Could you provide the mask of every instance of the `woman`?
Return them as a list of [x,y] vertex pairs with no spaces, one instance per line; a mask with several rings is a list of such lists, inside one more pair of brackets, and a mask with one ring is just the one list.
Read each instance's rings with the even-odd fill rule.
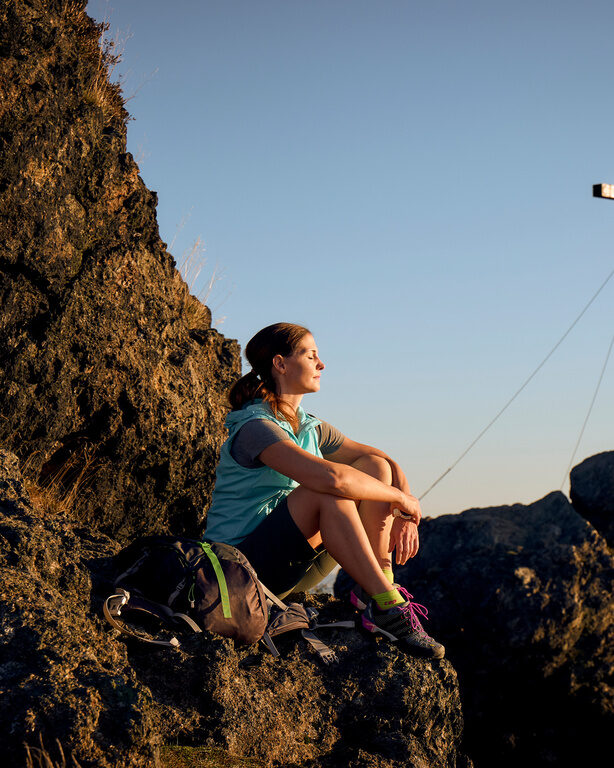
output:
[[262,580],[275,594],[289,591],[300,582],[326,550],[356,582],[351,598],[354,605],[364,610],[361,623],[370,632],[380,632],[419,656],[443,658],[445,648],[425,633],[416,614],[427,615],[424,607],[410,601],[410,594],[393,583],[391,552],[396,551],[396,563],[403,564],[417,553],[420,508],[399,465],[380,450],[351,440],[329,425],[305,413],[300,405],[303,395],[319,391],[323,367],[314,338],[306,327],[280,322],[258,332],[246,346],[245,354],[253,369],[235,383],[228,394],[232,410],[225,421],[230,435],[222,447],[212,502],[207,518],[206,539],[234,544],[245,554]]

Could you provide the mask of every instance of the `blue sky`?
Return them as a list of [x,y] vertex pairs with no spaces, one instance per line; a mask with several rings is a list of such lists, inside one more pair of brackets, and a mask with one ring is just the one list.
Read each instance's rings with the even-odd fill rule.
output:
[[[614,69],[611,65],[614,4],[605,1],[421,2],[406,0],[222,0],[218,1],[100,0],[87,4],[90,16],[107,21],[124,54],[113,75],[121,80],[131,116],[128,143],[147,186],[159,194],[158,218],[161,235],[179,264],[200,237],[202,269],[192,289],[204,297],[211,274],[218,275],[208,298],[218,330],[244,344],[259,328],[281,319],[310,326],[327,366],[319,395],[305,397],[304,406],[355,439],[386,449],[404,466],[415,493],[420,494],[455,460],[547,354],[613,268],[614,202],[591,198],[592,183],[613,182]],[[469,507],[532,501],[561,486],[614,331],[614,277],[548,363],[473,450],[422,502],[424,515],[458,512]],[[614,448],[614,362],[610,361],[576,459]]]

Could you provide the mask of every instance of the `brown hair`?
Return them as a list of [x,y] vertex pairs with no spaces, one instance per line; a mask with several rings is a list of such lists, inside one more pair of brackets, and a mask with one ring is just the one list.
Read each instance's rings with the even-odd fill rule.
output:
[[244,353],[253,370],[240,378],[229,390],[228,397],[232,410],[239,410],[247,403],[255,399],[261,399],[268,404],[277,419],[281,418],[289,422],[295,431],[298,429],[298,421],[294,412],[278,395],[272,372],[272,360],[276,355],[289,356],[295,351],[302,338],[310,332],[306,327],[289,323],[276,323],[261,330],[247,343]]

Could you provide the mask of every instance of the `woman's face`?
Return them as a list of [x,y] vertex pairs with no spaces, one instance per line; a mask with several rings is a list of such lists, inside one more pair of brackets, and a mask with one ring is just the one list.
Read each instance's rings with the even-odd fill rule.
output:
[[313,335],[308,332],[300,341],[297,347],[290,356],[277,355],[273,361],[273,374],[277,382],[280,394],[293,394],[297,395],[320,391],[320,375],[325,366],[319,357],[317,348]]

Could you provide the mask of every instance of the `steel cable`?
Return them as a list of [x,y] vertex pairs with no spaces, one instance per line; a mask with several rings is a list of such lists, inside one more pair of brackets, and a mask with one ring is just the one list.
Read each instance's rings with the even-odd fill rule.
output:
[[606,278],[576,318],[546,356],[534,370],[519,388],[491,420],[446,471],[439,476],[419,498],[421,500],[445,477],[451,472],[501,416],[514,401],[550,358],[570,333],[614,275],[614,268]]

